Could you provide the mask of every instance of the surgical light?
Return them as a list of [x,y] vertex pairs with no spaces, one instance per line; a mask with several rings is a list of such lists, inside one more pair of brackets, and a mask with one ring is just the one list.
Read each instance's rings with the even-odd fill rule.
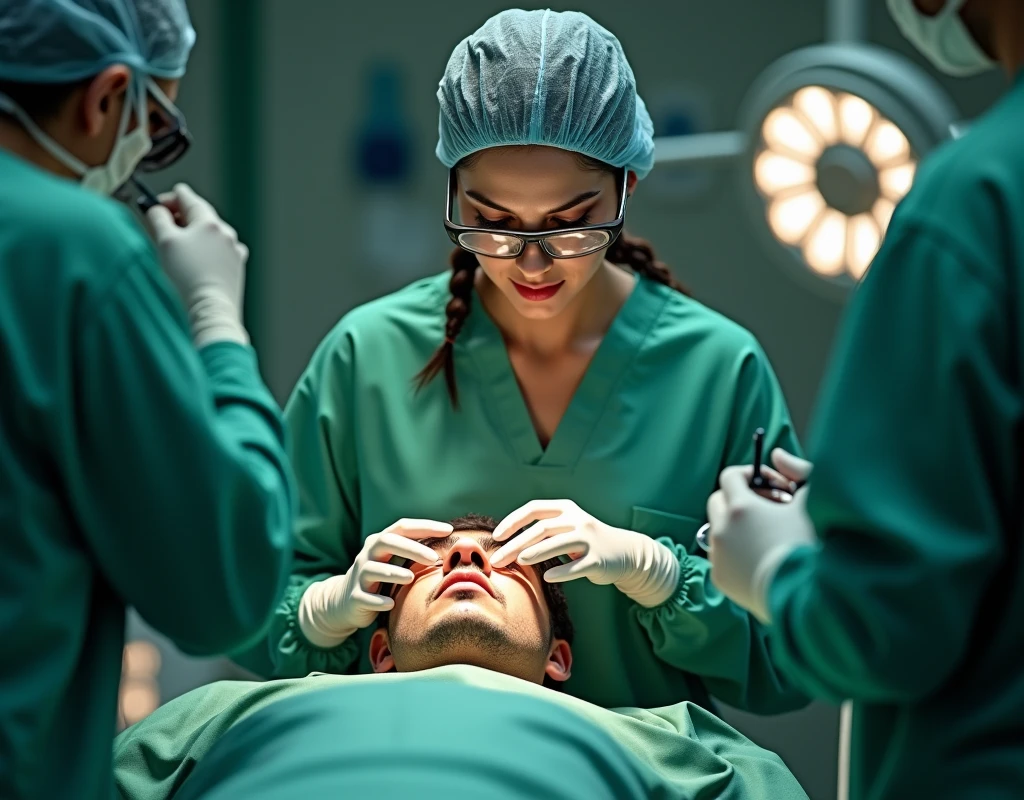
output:
[[122,728],[132,725],[146,717],[156,709],[160,703],[158,680],[161,667],[161,659],[160,652],[153,643],[141,639],[127,643],[123,651],[122,672],[118,703],[119,711],[119,723]]
[[861,41],[865,8],[863,0],[831,0],[828,6],[829,43],[800,49],[784,56],[760,74],[742,103],[738,130],[655,139],[658,165],[738,163],[742,192],[765,250],[816,288],[839,298],[864,276],[882,243],[895,207],[911,189],[919,160],[944,140],[957,133],[958,116],[952,102],[923,70],[896,54]]
[[805,263],[815,273],[832,278],[845,274],[855,279],[862,277],[879,247],[888,223],[888,215],[873,216],[871,212],[880,199],[897,204],[911,187],[916,160],[903,131],[862,98],[822,86],[805,86],[784,100],[763,119],[753,173],[755,186],[765,202],[765,213],[771,232],[781,244],[800,248]]

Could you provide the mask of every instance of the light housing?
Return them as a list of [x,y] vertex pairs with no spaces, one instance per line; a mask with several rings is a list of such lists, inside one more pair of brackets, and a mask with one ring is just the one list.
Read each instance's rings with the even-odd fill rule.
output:
[[948,137],[958,115],[951,101],[923,71],[899,55],[871,45],[846,42],[810,47],[788,54],[773,64],[757,79],[744,101],[740,121],[746,144],[740,170],[741,190],[752,211],[759,236],[775,258],[825,293],[843,296],[864,275],[881,242],[896,203],[909,191],[919,159]]

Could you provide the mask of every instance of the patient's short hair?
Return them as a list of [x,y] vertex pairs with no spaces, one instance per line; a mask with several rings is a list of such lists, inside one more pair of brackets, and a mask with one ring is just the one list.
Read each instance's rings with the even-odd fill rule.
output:
[[[574,637],[574,628],[569,612],[568,603],[561,585],[557,583],[551,583],[541,580],[542,592],[548,607],[551,624],[551,637],[564,640],[571,645]],[[469,531],[480,531],[492,534],[498,524],[493,518],[481,515],[468,514],[450,521],[454,533]],[[558,558],[532,565],[542,579],[548,569],[560,565]],[[390,621],[390,612],[382,612],[377,619],[377,627],[386,629]]]

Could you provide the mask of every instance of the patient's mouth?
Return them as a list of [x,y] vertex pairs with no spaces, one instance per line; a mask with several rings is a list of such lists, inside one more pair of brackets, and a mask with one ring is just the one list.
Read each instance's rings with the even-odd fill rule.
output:
[[465,592],[482,591],[493,597],[497,595],[486,576],[478,570],[462,569],[451,572],[440,584],[435,592],[434,600],[451,590],[458,592]]

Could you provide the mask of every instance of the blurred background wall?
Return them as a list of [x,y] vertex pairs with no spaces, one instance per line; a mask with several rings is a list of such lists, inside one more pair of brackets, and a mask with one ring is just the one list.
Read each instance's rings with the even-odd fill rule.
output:
[[[247,314],[264,375],[279,400],[283,403],[319,340],[348,309],[420,276],[445,270],[450,246],[441,224],[446,173],[433,156],[437,127],[436,86],[453,47],[491,15],[508,6],[492,0],[394,0],[388,3],[353,3],[334,0],[191,0],[190,8],[200,37],[179,99],[197,141],[193,151],[159,186],[186,179],[235,225],[252,250]],[[652,242],[658,254],[701,300],[755,331],[776,368],[800,433],[804,434],[841,309],[778,269],[751,231],[736,188],[742,176],[726,167],[702,174],[657,169],[631,202],[628,228]],[[783,53],[822,40],[826,7],[819,1],[580,0],[567,8],[585,11],[620,37],[660,134],[733,128],[742,97],[761,70]],[[727,717],[749,736],[782,755],[815,800],[835,797],[837,716],[833,708],[815,706],[803,712],[764,720],[729,710]],[[160,660],[148,684],[156,693],[135,692],[135,714],[210,680],[242,675],[225,662],[186,659],[132,617],[129,638],[155,643]],[[992,75],[967,81],[939,79],[967,118],[982,112],[1003,89],[1000,77]],[[868,39],[925,64],[896,31],[881,0],[869,2]],[[394,156],[385,170],[372,157],[381,147]],[[136,664],[152,666],[152,653],[143,646]]]

